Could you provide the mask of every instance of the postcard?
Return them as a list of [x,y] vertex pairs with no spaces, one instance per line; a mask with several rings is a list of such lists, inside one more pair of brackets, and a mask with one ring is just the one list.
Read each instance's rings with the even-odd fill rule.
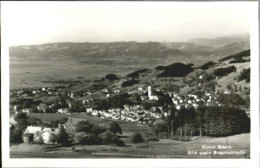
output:
[[2,145],[3,167],[139,167],[259,167],[259,40],[258,1],[181,2],[163,1],[132,2],[126,1],[117,2],[109,1],[57,1],[47,2],[41,1],[17,2],[1,2],[2,32],[1,46],[2,54],[1,61],[2,83],[1,99],[2,111]]

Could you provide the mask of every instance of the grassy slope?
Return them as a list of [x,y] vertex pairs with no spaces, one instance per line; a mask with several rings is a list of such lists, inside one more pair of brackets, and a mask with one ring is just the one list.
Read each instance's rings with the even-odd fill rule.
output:
[[[222,86],[220,87],[215,88],[218,90],[226,90],[226,86],[230,84],[241,85],[239,86],[245,87],[243,86],[250,87],[250,83],[246,83],[245,81],[241,81],[239,82],[236,80],[233,79],[236,78],[239,76],[243,69],[246,69],[250,67],[250,62],[245,62],[247,63],[236,63],[223,66],[220,67],[225,67],[234,65],[236,68],[236,72],[233,72],[228,75],[221,78],[217,81],[219,86],[220,85]],[[239,69],[238,67],[239,65]]]
[[[127,143],[125,147],[121,147],[106,145],[91,146],[85,145],[78,145],[74,146],[75,151],[71,150],[71,147],[64,147],[52,148],[47,145],[25,145],[27,144],[14,145],[10,147],[11,159],[12,157],[31,158],[82,158],[125,158],[125,157],[129,158],[133,157],[140,158],[144,157],[153,158],[250,158],[250,134],[241,134],[227,137],[213,138],[205,137],[188,142],[183,142],[171,140],[163,139],[159,141],[145,142],[138,144]],[[212,151],[214,150],[202,150],[202,145],[208,145],[212,146],[216,145],[227,145],[231,146],[232,150],[218,150],[221,151],[238,151],[242,150],[245,151],[246,155],[229,155],[219,156],[209,155],[203,156],[197,155],[193,156],[187,154],[189,150],[195,150],[199,152]]]
[[[55,114],[47,113],[49,114],[37,113],[31,113],[30,115],[33,117],[41,119],[44,122],[61,119],[63,117],[68,117],[85,119],[89,121],[94,124],[103,124],[106,126],[107,126],[111,123],[109,122],[115,121],[115,120],[109,119],[102,119],[97,117],[89,116],[85,113],[81,113],[69,115],[63,114]],[[135,132],[139,132],[143,133],[151,130],[149,129],[152,129],[147,126],[134,122],[122,121],[116,120],[116,122],[118,122],[120,125],[123,131],[123,135],[127,136],[130,135]]]

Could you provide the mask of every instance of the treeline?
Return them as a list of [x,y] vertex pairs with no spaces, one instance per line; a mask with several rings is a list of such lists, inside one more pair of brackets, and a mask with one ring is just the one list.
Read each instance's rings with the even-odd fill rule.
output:
[[219,76],[225,76],[233,72],[236,72],[236,70],[235,66],[228,66],[230,67],[220,68],[219,68],[214,71],[214,75]]
[[132,80],[123,81],[121,85],[121,87],[125,87],[132,86],[135,84],[138,84],[139,82],[139,80],[132,79]]
[[199,108],[195,109],[191,107],[187,108],[183,107],[179,110],[172,108],[168,111],[168,116],[164,118],[164,120],[155,123],[153,127],[155,134],[160,138],[164,136],[165,137],[173,139],[177,139],[182,140],[192,136],[225,136],[248,132],[250,131],[250,120],[246,115],[245,111],[238,109],[240,108],[224,106],[222,107],[215,106],[217,107],[211,107],[199,106]]
[[158,70],[163,70],[163,72],[162,72],[157,76],[160,77],[183,77],[187,75],[188,74],[193,71],[192,64],[184,65],[186,64],[180,63],[174,63],[172,64],[171,64],[167,66],[159,66],[155,68]]
[[215,64],[217,63],[210,61],[206,63],[201,66],[200,68],[203,70],[210,69],[208,68],[215,66],[213,65],[217,65]]
[[92,145],[111,144],[115,144],[119,146],[125,146],[124,142],[116,135],[118,134],[122,134],[122,130],[119,124],[116,122],[115,121],[111,122],[108,128],[104,126],[90,123],[89,121],[80,121],[76,126],[75,134],[73,136],[73,140],[78,143],[81,144]]
[[250,55],[250,50],[246,50],[244,51],[243,51],[239,53],[225,57],[219,60],[220,61],[225,61],[230,59],[234,59],[235,60],[228,62],[231,63],[236,63],[247,62],[247,60],[244,60],[243,57],[250,56],[251,54]]
[[247,83],[250,82],[250,68],[246,69],[243,69],[243,70],[238,77],[238,81],[243,81],[244,79]]
[[150,70],[146,68],[144,69],[138,70],[133,72],[126,75],[126,77],[137,77],[142,73],[148,73]]

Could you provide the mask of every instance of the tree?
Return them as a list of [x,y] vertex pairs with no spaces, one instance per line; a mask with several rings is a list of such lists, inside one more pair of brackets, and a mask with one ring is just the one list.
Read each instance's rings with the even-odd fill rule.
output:
[[160,122],[156,122],[154,126],[153,125],[153,130],[157,137],[159,137],[160,134],[164,132],[168,132],[168,127],[166,122],[162,121]]
[[59,123],[59,121],[57,120],[53,120],[49,122],[49,125],[53,128],[57,128]]
[[85,112],[86,110],[81,101],[74,101],[71,105],[70,111],[71,110],[73,112]]
[[223,136],[232,135],[240,133],[249,132],[250,130],[250,120],[247,116],[245,112],[245,111],[238,109],[240,108],[230,107],[225,106],[223,107],[210,107],[206,110],[205,115],[205,132],[207,136]]
[[10,129],[10,142],[13,143],[22,143],[23,142],[22,137],[22,130],[20,128],[16,128],[13,126],[11,126]]
[[93,126],[89,121],[80,121],[76,126],[76,132],[81,132],[90,133]]
[[75,141],[80,144],[85,144],[86,142],[86,135],[87,137],[86,133],[82,132],[78,132],[80,133],[75,133],[74,138]]
[[194,108],[189,108],[181,107],[181,108],[178,112],[177,110],[176,117],[176,127],[180,127],[179,128],[180,133],[179,133],[182,138],[183,135],[187,136],[188,134],[188,129],[194,128],[196,114]]
[[197,109],[195,110],[196,114],[196,117],[198,118],[196,118],[199,129],[199,135],[202,136],[203,134],[203,130],[205,122],[205,113],[206,109],[204,105],[199,105]]
[[15,115],[14,118],[17,122],[17,127],[23,131],[30,123],[29,124],[29,119],[27,115],[24,113],[19,113]]
[[109,130],[115,134],[120,133],[118,134],[122,134],[122,130],[120,126],[117,122],[114,121],[110,123]]
[[142,136],[139,132],[134,133],[131,137],[131,142],[134,143],[139,143],[144,142],[144,140]]
[[102,144],[113,144],[117,142],[118,141],[118,137],[112,132],[108,130],[108,131],[102,133],[98,136],[101,140]]
[[239,95],[237,94],[233,94],[234,93],[230,94],[220,94],[219,97],[219,102],[224,105],[227,106],[232,107],[236,107],[245,106],[246,104],[245,100]]
[[61,127],[60,126],[59,131],[57,135],[57,143],[64,145],[68,145],[69,143],[69,139],[68,141],[69,137],[65,129],[63,128],[65,127]]
[[59,120],[59,124],[65,124],[68,120],[68,118],[67,117],[63,117]]
[[170,134],[169,133],[167,134],[171,136],[170,137],[170,138],[174,136],[175,134],[175,128],[176,130],[174,122],[175,120],[176,107],[175,109],[172,105],[168,110],[169,111],[169,115],[167,121],[168,119],[168,125],[170,126],[167,126],[171,129],[167,129],[170,131]]
[[147,101],[143,101],[142,104],[143,108],[146,110],[150,110],[152,105],[151,103]]
[[97,125],[93,125],[92,129],[91,127],[91,132],[96,135],[100,134],[106,131],[106,130],[107,129],[102,126]]

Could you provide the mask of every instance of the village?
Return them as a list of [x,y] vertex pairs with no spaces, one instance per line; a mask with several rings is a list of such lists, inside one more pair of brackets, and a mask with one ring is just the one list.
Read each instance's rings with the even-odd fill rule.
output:
[[[198,70],[192,75],[181,79],[179,85],[171,83],[165,85],[167,79],[158,76],[160,66],[156,71],[152,73],[150,69],[143,69],[132,72],[120,79],[116,74],[108,74],[104,77],[94,81],[92,89],[87,89],[79,91],[71,91],[71,85],[44,86],[39,88],[31,88],[10,90],[10,111],[13,115],[10,119],[10,126],[16,126],[15,115],[23,113],[28,115],[40,113],[43,115],[54,114],[67,116],[65,122],[55,121],[56,124],[39,125],[28,125],[22,136],[26,138],[23,142],[28,142],[28,135],[32,136],[41,135],[44,143],[49,143],[51,135],[57,135],[61,127],[65,129],[68,133],[74,134],[76,125],[83,120],[79,117],[70,117],[74,114],[78,114],[83,113],[87,116],[114,121],[123,121],[136,123],[152,127],[159,123],[169,120],[181,120],[175,123],[182,122],[185,117],[190,120],[189,115],[194,116],[192,120],[201,123],[201,118],[194,118],[197,114],[192,113],[203,113],[202,109],[210,111],[211,110],[216,111],[215,107],[220,108],[235,107],[244,111],[248,118],[250,118],[250,112],[249,107],[241,97],[237,93],[242,91],[247,92],[251,92],[246,88],[239,85],[227,85],[224,90],[217,90],[219,77],[211,73],[204,71]],[[183,122],[181,125],[171,126],[173,135],[176,130],[182,137],[183,127]],[[188,131],[192,134],[198,134],[198,128]],[[239,65],[231,67],[236,70],[242,71]],[[101,88],[97,87],[104,82],[109,84]],[[183,113],[183,118],[176,118],[179,113]],[[165,124],[160,131],[165,132]],[[175,81],[179,81],[170,78],[168,82]],[[168,128],[167,137],[170,137],[169,132],[170,128]],[[199,134],[202,135],[202,131],[200,127]],[[164,82],[156,85],[155,82]],[[209,123],[212,118],[208,118]],[[212,112],[208,112],[209,116]]]
[[[91,97],[91,92],[86,92],[78,93],[63,91],[63,88],[49,87],[45,87],[45,86],[39,89],[31,89],[12,91],[11,96],[16,96],[20,98],[32,98],[44,96],[59,96],[65,98],[60,101],[49,104],[49,105],[39,102],[39,104],[30,103],[14,104],[12,110],[15,114],[24,113],[28,114],[33,113],[49,113],[64,114],[68,115],[68,121],[63,124],[58,124],[58,128],[43,127],[38,125],[32,125],[28,126],[23,133],[23,140],[27,143],[31,141],[37,142],[37,137],[41,136],[44,143],[53,143],[52,136],[57,135],[61,126],[69,133],[73,133],[77,124],[84,119],[72,118],[69,116],[72,114],[85,112],[87,115],[97,117],[103,119],[107,119],[129,121],[147,125],[156,123],[156,121],[160,121],[164,118],[167,118],[170,114],[167,108],[170,104],[174,106],[176,110],[180,110],[183,107],[197,109],[199,105],[203,105],[207,107],[212,106],[223,106],[218,100],[218,92],[206,92],[202,97],[194,94],[182,95],[172,92],[166,92],[159,95],[155,94],[161,90],[155,88],[155,89],[150,86],[144,87],[138,87],[136,91],[140,92],[139,98],[140,102],[136,104],[122,104],[122,108],[115,108],[101,109],[93,104],[93,99],[86,99],[80,100],[81,96],[87,95]],[[109,93],[107,89],[102,89],[103,94],[107,99],[111,96],[122,94],[120,89],[115,89],[113,93]],[[168,105],[167,102],[163,102],[163,105],[159,106],[155,103],[162,99],[162,95],[168,97],[171,101]],[[10,126],[17,124],[13,116],[10,120]],[[224,94],[231,94],[227,90]]]

